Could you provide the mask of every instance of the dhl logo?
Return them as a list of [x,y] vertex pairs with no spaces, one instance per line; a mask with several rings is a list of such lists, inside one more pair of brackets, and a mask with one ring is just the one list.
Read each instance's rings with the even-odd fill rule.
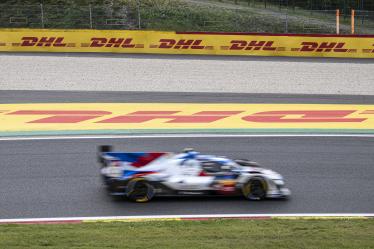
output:
[[35,46],[38,47],[65,47],[68,45],[62,41],[64,41],[64,37],[40,37],[42,38],[34,37],[22,37],[21,39],[22,41],[20,45],[20,46],[29,47]]
[[[25,123],[34,124],[73,124],[96,119],[93,123],[102,124],[129,124],[144,123],[156,120],[161,120],[165,123],[184,124],[189,124],[193,123],[200,124],[208,124],[231,117],[239,117],[243,122],[256,123],[360,123],[368,120],[371,117],[360,115],[370,115],[374,114],[374,110],[356,111],[358,110],[286,110],[257,112],[250,114],[246,111],[241,110],[229,111],[201,111],[188,115],[180,114],[181,111],[160,110],[154,111],[137,111],[119,115],[113,117],[113,113],[109,111],[97,110],[18,110],[16,111],[0,111],[0,115],[9,116],[27,116],[31,119]],[[355,113],[355,117],[350,116]],[[32,118],[29,116],[37,116]]]
[[231,40],[231,45],[229,48],[229,50],[256,50],[275,51],[277,47],[273,47],[274,41],[249,41],[237,40],[233,40],[232,42]]
[[300,50],[298,51],[305,52],[349,52],[347,51],[349,50],[344,48],[345,44],[344,42],[338,42],[340,43],[335,42],[327,43],[329,42],[324,42],[320,43],[316,42],[302,42],[301,44],[302,46]]
[[[235,51],[272,51],[276,52],[277,50],[284,51],[289,50],[293,52],[304,52],[308,53],[313,52],[317,52],[321,53],[326,52],[341,53],[354,52],[358,49],[348,49],[345,42],[315,42],[305,41],[301,42],[299,47],[293,48],[279,47],[273,46],[277,41],[267,40],[252,40],[248,41],[244,40],[231,40],[227,46],[220,46],[221,49]],[[144,44],[135,44],[133,38],[127,37],[129,38],[113,37],[109,38],[105,37],[91,37],[88,43],[81,43],[82,47],[93,48],[145,48]],[[197,50],[207,49],[209,48],[213,49],[214,46],[203,45],[204,40],[200,39],[159,39],[158,44],[154,45],[150,44],[149,48],[168,49],[180,49],[184,50],[188,49]],[[65,37],[50,36],[36,37],[25,36],[21,38],[21,43],[14,43],[14,46],[29,47],[69,47],[69,43],[65,43]],[[367,51],[374,53],[374,49],[364,49]]]
[[91,42],[89,46],[90,47],[113,47],[120,48],[118,47],[127,48],[134,48],[136,44],[132,44],[133,39],[131,38],[91,38]]
[[[160,39],[158,45],[153,45],[155,46],[150,45],[150,47],[154,48],[167,49],[204,49],[205,47],[206,46],[201,46],[202,40],[187,40],[183,39],[179,40],[171,39]],[[91,38],[91,42],[89,46],[90,47],[113,47],[120,48],[118,47],[127,48],[133,48],[137,45],[133,44],[132,45],[133,38]]]
[[206,48],[200,44],[204,41],[200,40],[187,40],[183,39],[179,40],[171,39],[160,39],[158,48],[165,49],[202,49]]
[[102,52],[125,53],[196,54],[227,55],[242,55],[249,56],[254,55],[277,56],[301,56],[363,58],[374,58],[374,51],[373,36],[367,35],[340,36],[330,35],[296,35],[264,34],[205,32],[174,32],[152,31],[118,30],[61,30],[45,29],[41,30],[35,29],[2,29],[0,33],[0,51],[37,51],[60,52]]

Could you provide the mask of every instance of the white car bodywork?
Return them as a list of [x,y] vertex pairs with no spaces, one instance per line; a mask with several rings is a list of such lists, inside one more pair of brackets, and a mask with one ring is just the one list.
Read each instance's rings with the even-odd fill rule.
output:
[[[220,193],[229,193],[242,189],[244,184],[254,178],[262,179],[266,184],[266,198],[278,198],[290,196],[290,190],[285,187],[283,177],[278,173],[272,170],[263,168],[250,163],[245,166],[241,165],[236,161],[223,157],[218,157],[210,155],[203,155],[195,151],[189,151],[189,152],[177,154],[171,153],[160,153],[160,155],[143,166],[134,166],[134,161],[130,162],[123,158],[132,153],[120,153],[112,152],[102,153],[101,157],[105,162],[105,166],[100,170],[103,177],[112,181],[121,181],[125,182],[140,174],[142,178],[151,183],[159,183],[166,188],[175,191],[176,194],[197,194],[206,193],[206,191],[217,191]],[[208,164],[212,164],[220,169],[216,172],[207,172],[207,168],[203,167]],[[164,193],[163,187],[156,187],[156,193]],[[139,157],[151,156],[153,153],[145,153]],[[126,188],[124,188],[124,193],[126,192]]]

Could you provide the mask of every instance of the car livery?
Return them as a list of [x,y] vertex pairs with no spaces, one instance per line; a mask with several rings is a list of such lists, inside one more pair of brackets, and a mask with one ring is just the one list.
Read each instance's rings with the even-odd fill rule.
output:
[[146,202],[151,200],[154,196],[203,195],[241,195],[250,200],[260,200],[268,198],[287,198],[290,194],[290,190],[285,187],[284,180],[281,175],[274,171],[260,167],[257,163],[244,159],[236,160],[210,155],[205,155],[191,149],[187,149],[182,153],[160,152],[113,152],[111,146],[99,146],[98,159],[101,165],[101,175],[104,183],[110,195],[118,195],[127,197],[131,200],[137,202]]

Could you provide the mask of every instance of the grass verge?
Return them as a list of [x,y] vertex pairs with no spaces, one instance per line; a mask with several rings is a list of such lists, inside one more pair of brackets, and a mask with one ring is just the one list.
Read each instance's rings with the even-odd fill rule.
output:
[[321,220],[316,219],[306,220],[284,220],[280,219],[264,220],[230,220],[218,219],[206,221],[160,221],[138,222],[115,222],[111,223],[101,222],[77,224],[21,225],[0,225],[0,248],[72,248],[76,249],[93,248],[212,248],[265,248],[269,249],[282,248],[353,248],[357,249],[374,248],[374,219],[355,219]]
[[[327,11],[306,10],[299,8],[286,8],[276,4],[272,4],[268,1],[265,8],[264,1],[242,0],[126,0],[107,1],[99,0],[88,1],[38,0],[30,0],[25,4],[14,4],[18,1],[10,0],[3,0],[0,4],[0,27],[57,28],[73,28],[116,29],[122,30],[131,29],[184,31],[215,31],[238,32],[295,33],[336,33],[336,27],[335,10]],[[357,11],[356,31],[360,33],[373,34],[374,30],[374,20],[368,12],[361,18]],[[341,33],[350,33],[350,14],[341,17]],[[43,20],[40,14],[43,13]],[[40,2],[44,2],[41,7]],[[9,21],[14,19],[19,21]]]

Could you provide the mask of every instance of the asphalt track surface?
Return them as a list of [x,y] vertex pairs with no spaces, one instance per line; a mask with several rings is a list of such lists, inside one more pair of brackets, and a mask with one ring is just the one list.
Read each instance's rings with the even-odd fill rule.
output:
[[374,95],[335,95],[327,94],[323,95],[305,94],[277,94],[223,93],[216,92],[208,93],[182,92],[141,92],[137,91],[127,92],[119,91],[115,92],[109,91],[105,92],[87,91],[38,91],[0,90],[0,104],[35,103],[141,103],[145,102],[150,103],[275,103],[330,104],[374,104]]
[[[0,218],[29,218],[144,215],[217,214],[260,214],[309,213],[372,213],[374,209],[374,152],[374,140],[367,138],[346,138],[315,137],[293,138],[281,137],[283,138],[145,138],[73,140],[17,141],[0,142],[1,171],[0,178]],[[179,151],[184,147],[193,147],[205,153],[228,156],[234,158],[250,158],[283,174],[293,194],[291,200],[271,200],[259,202],[250,202],[239,197],[207,198],[200,197],[178,198],[155,198],[152,202],[143,204],[114,200],[106,194],[99,177],[99,166],[96,161],[96,146],[102,144],[113,144],[120,151]]]
[[[28,141],[0,141],[0,219],[17,218],[108,216],[143,215],[222,214],[255,214],[324,213],[374,213],[374,139],[361,137],[307,137],[207,138],[185,137],[183,138],[137,138],[115,139],[50,140]],[[146,204],[140,204],[115,200],[107,196],[99,177],[99,167],[96,161],[96,147],[102,144],[112,144],[120,150],[129,151],[179,151],[185,147],[193,147],[204,153],[228,156],[234,158],[250,158],[282,174],[292,192],[291,200],[277,201],[250,202],[238,197],[210,198],[195,197],[183,198],[157,198]],[[72,92],[0,91],[0,103],[91,102],[213,102],[236,103],[331,103],[374,104],[374,96],[302,95],[249,94],[143,93],[124,93]]]

